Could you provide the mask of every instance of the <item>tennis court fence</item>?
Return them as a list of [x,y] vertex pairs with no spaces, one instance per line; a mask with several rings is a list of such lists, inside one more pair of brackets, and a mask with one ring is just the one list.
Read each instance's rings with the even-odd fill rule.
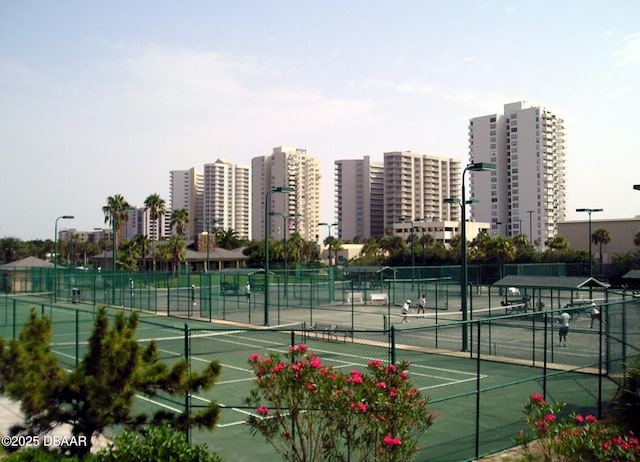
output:
[[[192,368],[196,369],[214,359],[223,365],[221,383],[206,396],[189,396],[190,402],[167,400],[148,404],[181,410],[187,405],[195,407],[212,398],[223,404],[224,413],[251,412],[242,405],[253,384],[247,361],[252,353],[285,352],[292,345],[305,343],[327,363],[342,368],[364,368],[372,358],[394,363],[407,360],[412,362],[411,371],[421,391],[429,396],[434,410],[445,416],[433,428],[422,445],[429,453],[429,460],[468,460],[513,446],[512,438],[522,426],[522,404],[531,393],[539,393],[568,403],[567,411],[589,412],[602,417],[622,380],[628,360],[640,353],[640,306],[637,300],[612,295],[600,303],[602,317],[593,325],[583,305],[564,304],[557,309],[507,314],[499,303],[490,316],[483,310],[465,321],[414,315],[404,325],[400,316],[384,311],[375,314],[378,327],[363,328],[352,322],[335,322],[336,317],[298,320],[271,326],[249,326],[228,322],[211,322],[207,319],[184,319],[126,307],[141,313],[137,335],[141,343],[156,341],[162,360],[170,363],[178,358],[187,358]],[[0,334],[5,340],[17,338],[32,309],[52,320],[54,332],[52,348],[65,368],[74,368],[84,356],[98,307],[92,304],[70,305],[45,294],[5,295],[0,298]],[[567,346],[559,346],[557,314],[566,310],[573,317]],[[441,382],[443,374],[454,377]],[[116,308],[110,307],[109,314],[115,314]],[[446,438],[455,438],[455,445]]]

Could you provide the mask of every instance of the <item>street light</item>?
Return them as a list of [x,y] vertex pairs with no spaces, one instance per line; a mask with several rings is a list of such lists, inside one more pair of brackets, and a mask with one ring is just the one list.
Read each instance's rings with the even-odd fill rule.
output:
[[281,213],[277,212],[270,212],[270,216],[279,216],[283,218],[284,234],[284,240],[283,238],[284,246],[284,276],[285,280],[284,293],[284,297],[286,298],[288,294],[288,266],[287,243],[287,234],[289,222],[290,218],[299,218],[302,214],[293,214],[285,216]]
[[412,290],[414,284],[415,278],[414,274],[415,262],[415,253],[414,248],[415,244],[414,231],[414,222],[420,222],[424,220],[422,218],[414,219],[409,217],[405,217],[400,219],[401,222],[410,222],[411,224],[410,234],[411,242],[411,248],[412,270],[411,274],[412,276]]
[[55,279],[54,288],[54,301],[57,300],[57,289],[58,285],[57,268],[57,263],[58,255],[57,246],[58,230],[57,232],[58,221],[61,219],[74,219],[74,216],[70,215],[64,215],[56,218],[55,222],[54,239],[54,275]]
[[269,306],[269,247],[268,243],[270,227],[269,224],[269,210],[270,206],[269,202],[270,196],[272,192],[283,193],[291,193],[295,191],[294,188],[286,186],[281,186],[277,187],[273,187],[265,192],[264,215],[264,242],[265,250],[264,252],[265,256],[264,297],[264,325],[269,326],[269,314],[268,310]]
[[[327,226],[328,228],[328,237],[332,236],[331,235],[331,228],[334,227],[338,227],[340,223],[334,223],[330,224],[325,222],[320,222],[322,223],[318,223],[318,226]],[[332,255],[331,254],[331,246],[329,246],[328,253],[328,258],[329,268],[331,268]]]
[[206,253],[206,264],[205,273],[209,273],[210,263],[210,225],[211,223],[215,224],[224,222],[222,219],[215,219],[211,220],[203,219],[196,219],[196,222],[206,224],[207,237],[206,244],[207,248]]
[[[534,211],[535,210],[529,210],[525,212],[529,214],[529,243],[533,248],[532,229],[532,215]],[[520,232],[522,232],[521,229]]]
[[[465,174],[468,171],[491,171],[496,169],[495,163],[478,162],[469,164],[464,169],[462,175],[462,200],[459,202],[461,207],[461,280],[460,284],[461,296],[461,302],[462,320],[467,321],[468,317],[467,308],[467,254],[466,231],[466,204],[472,203],[466,199]],[[462,351],[468,351],[468,328],[466,322],[462,326]],[[451,203],[446,198],[445,202]]]
[[591,277],[593,276],[592,271],[592,227],[591,214],[594,212],[602,212],[603,209],[584,208],[576,209],[576,212],[588,212],[588,228],[589,232],[588,236],[589,240],[589,276]]

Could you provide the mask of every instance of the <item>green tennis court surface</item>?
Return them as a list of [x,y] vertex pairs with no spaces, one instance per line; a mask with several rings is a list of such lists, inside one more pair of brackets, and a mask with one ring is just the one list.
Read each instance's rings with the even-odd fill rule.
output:
[[[279,320],[287,319],[281,326],[248,326],[244,323],[179,318],[141,311],[137,336],[141,343],[156,340],[163,360],[170,362],[188,356],[192,368],[197,369],[213,359],[222,364],[222,375],[218,384],[209,393],[191,396],[191,407],[216,400],[223,408],[220,426],[213,432],[193,431],[193,443],[205,442],[225,459],[237,461],[280,460],[273,450],[258,436],[252,437],[244,422],[253,409],[244,408],[243,401],[252,387],[253,375],[247,363],[250,354],[285,353],[291,344],[304,343],[328,365],[347,371],[354,369],[364,370],[371,359],[386,361],[412,361],[409,371],[412,383],[430,398],[432,411],[442,416],[419,442],[421,450],[416,460],[455,461],[473,459],[477,443],[479,455],[493,452],[512,445],[511,439],[522,427],[522,408],[528,396],[544,390],[548,399],[568,402],[567,410],[596,414],[599,394],[609,399],[615,390],[628,345],[638,345],[638,303],[614,300],[607,307],[603,330],[589,327],[590,320],[579,307],[575,309],[567,347],[558,347],[555,312],[510,314],[493,300],[480,297],[474,300],[470,323],[462,324],[457,310],[432,310],[423,315],[411,315],[403,325],[398,307],[377,305],[356,307],[331,304],[318,310],[290,309]],[[53,349],[65,367],[73,367],[84,353],[95,315],[95,306],[64,301],[53,304],[45,297],[3,297],[0,303],[1,335],[5,338],[13,338],[27,319],[30,309],[51,318],[54,324]],[[185,403],[159,399],[151,400],[141,396],[138,405],[142,408],[159,406],[179,412]],[[463,332],[467,332],[466,348],[463,352]]]

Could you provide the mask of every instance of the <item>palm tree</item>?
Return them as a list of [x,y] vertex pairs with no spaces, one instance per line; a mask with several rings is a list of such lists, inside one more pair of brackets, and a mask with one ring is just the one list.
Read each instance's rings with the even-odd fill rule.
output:
[[219,247],[227,250],[231,250],[239,247],[240,241],[237,232],[231,228],[225,229],[217,229],[215,235],[215,241],[218,246]]
[[137,234],[133,239],[137,247],[138,252],[141,258],[141,269],[145,270],[146,266],[146,258],[149,252],[151,242],[147,235]]
[[606,229],[602,228],[598,228],[592,233],[591,239],[594,244],[599,245],[599,250],[600,274],[602,274],[603,255],[602,251],[603,245],[607,245],[611,242],[611,238],[610,234]]
[[159,236],[157,222],[166,212],[165,201],[158,194],[154,193],[147,197],[144,202],[145,207],[149,212],[149,219],[153,222],[152,239],[152,247],[155,247],[152,251],[153,265],[153,272],[156,268],[155,243]]
[[112,251],[115,251],[118,245],[118,234],[124,234],[124,224],[128,219],[128,209],[132,208],[122,195],[116,194],[116,195],[107,197],[107,204],[101,208],[105,217],[105,223],[109,223],[110,226],[115,229],[115,236],[113,236],[113,246]]
[[183,236],[172,236],[169,240],[167,245],[168,247],[168,254],[170,255],[173,262],[173,272],[175,276],[175,274],[180,263],[185,261],[185,242]]
[[125,240],[122,241],[121,250],[118,255],[117,264],[122,268],[127,271],[137,271],[137,261],[138,253],[139,249],[134,239],[130,240]]
[[171,227],[175,227],[177,235],[184,236],[186,232],[189,222],[189,218],[188,211],[183,208],[179,209],[173,210],[171,218]]

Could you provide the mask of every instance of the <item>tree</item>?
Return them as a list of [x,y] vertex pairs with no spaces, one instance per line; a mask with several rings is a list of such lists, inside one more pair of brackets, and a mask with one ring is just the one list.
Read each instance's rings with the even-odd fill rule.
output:
[[240,247],[240,240],[236,231],[231,228],[225,229],[217,229],[215,233],[215,242],[219,247],[227,250],[231,250]]
[[640,231],[637,231],[634,237],[634,243],[636,246],[640,246]]
[[156,266],[155,243],[159,236],[157,222],[159,218],[163,217],[166,212],[165,201],[157,194],[155,193],[150,195],[145,199],[144,204],[149,213],[149,219],[153,222],[152,239],[152,255],[153,263],[152,270],[156,271]]
[[302,462],[321,461],[409,461],[415,459],[417,437],[432,425],[434,417],[427,406],[428,400],[410,383],[407,362],[386,366],[377,360],[370,361],[365,374],[353,369],[349,374],[322,364],[319,356],[307,352],[306,344],[291,348],[285,358],[273,353],[263,359],[257,354],[251,355],[249,362],[256,376],[255,385],[246,401],[249,406],[254,406],[255,412],[248,421],[253,433],[260,433],[285,460]]
[[101,208],[105,217],[104,222],[109,224],[111,227],[115,229],[115,236],[113,236],[113,245],[112,250],[117,249],[119,240],[118,235],[124,235],[124,224],[128,219],[128,209],[132,208],[122,195],[116,194],[117,195],[107,197],[107,204]]
[[189,215],[187,210],[183,208],[179,209],[173,210],[171,217],[171,225],[172,229],[175,225],[176,234],[180,236],[185,236],[186,232],[189,222]]
[[549,249],[556,250],[564,250],[569,249],[569,244],[567,240],[562,236],[554,236],[556,237],[552,237],[547,240],[546,244]]
[[75,439],[87,441],[88,445],[75,445],[67,448],[72,454],[85,455],[91,448],[91,436],[103,433],[107,427],[120,426],[135,430],[146,424],[168,424],[179,430],[195,427],[214,428],[220,415],[218,405],[214,402],[196,413],[186,409],[180,415],[161,410],[151,415],[133,413],[136,394],[144,394],[152,398],[159,394],[183,398],[193,393],[212,388],[220,375],[220,365],[213,360],[200,372],[191,372],[187,359],[178,360],[170,367],[160,360],[158,347],[152,340],[145,349],[137,340],[135,333],[138,322],[138,313],[134,311],[127,320],[122,312],[117,313],[111,325],[105,307],[100,307],[88,343],[88,351],[79,365],[70,372],[64,371],[51,350],[52,326],[50,320],[38,317],[32,309],[29,322],[21,332],[18,340],[11,341],[8,348],[0,338],[0,383],[5,384],[5,390],[10,398],[21,402],[21,409],[25,416],[25,424],[12,430],[26,435],[40,435],[62,424],[68,424]]
[[333,236],[329,236],[325,238],[324,245],[327,246],[329,255],[329,262],[331,265],[332,257],[332,251],[335,257],[334,260],[334,265],[337,265],[338,257],[338,251],[343,249],[341,242]]
[[173,273],[175,274],[178,268],[180,263],[184,262],[185,258],[185,242],[183,237],[179,236],[172,236],[169,240],[167,244],[168,250],[168,254],[170,257],[170,259],[173,263]]
[[599,256],[600,274],[602,274],[603,256],[602,248],[603,250],[603,245],[607,245],[611,242],[611,238],[610,234],[606,229],[602,228],[597,228],[593,233],[591,237],[592,243],[599,246]]
[[133,238],[136,248],[136,253],[140,256],[141,260],[141,269],[146,269],[146,258],[149,252],[151,242],[147,235],[138,234]]
[[21,240],[13,237],[8,237],[0,239],[0,261],[3,261],[5,263],[9,263],[23,258],[23,244]]
[[120,247],[120,251],[117,256],[117,265],[123,269],[129,271],[136,271],[138,268],[138,263],[139,247],[135,239],[129,240],[125,239],[122,243]]

